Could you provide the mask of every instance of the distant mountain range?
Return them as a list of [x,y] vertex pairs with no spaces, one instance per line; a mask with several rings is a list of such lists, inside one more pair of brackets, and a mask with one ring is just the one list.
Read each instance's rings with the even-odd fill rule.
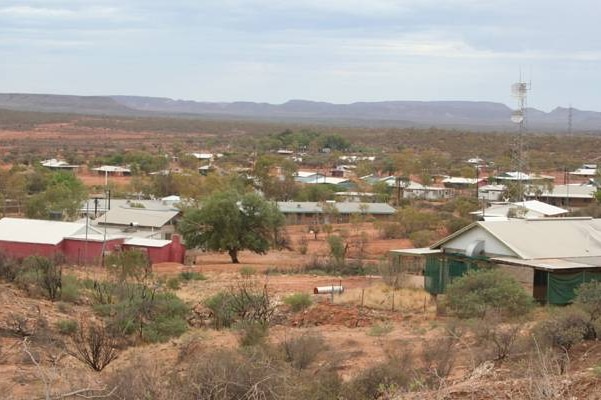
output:
[[[80,96],[37,94],[0,94],[0,108],[29,111],[125,116],[166,116],[250,119],[338,124],[368,126],[427,127],[439,127],[495,130],[515,130],[515,125],[510,122],[512,109],[501,103],[460,101],[400,101],[360,102],[349,104],[337,104],[300,100],[292,100],[282,104],[243,102],[222,103],[175,100],[167,98],[132,96]],[[530,130],[564,132],[568,130],[569,109],[559,107],[548,113],[532,108],[528,109],[527,123]],[[574,132],[601,132],[601,112],[572,109],[572,126]]]

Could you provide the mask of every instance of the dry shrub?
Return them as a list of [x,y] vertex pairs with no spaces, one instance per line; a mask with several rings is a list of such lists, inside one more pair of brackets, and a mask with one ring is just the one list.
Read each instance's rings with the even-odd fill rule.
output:
[[179,394],[170,387],[170,378],[169,374],[165,369],[161,369],[163,366],[157,363],[156,360],[140,356],[136,356],[130,364],[112,374],[107,383],[107,387],[114,389],[113,393],[110,399],[129,400],[149,399],[164,400],[175,400],[180,399]]
[[300,336],[292,338],[287,338],[280,344],[280,348],[284,356],[284,360],[296,369],[301,370],[306,369],[315,359],[318,355],[320,353],[326,349],[326,345],[322,336],[318,334],[311,333],[307,333]]
[[118,345],[116,340],[103,324],[95,324],[82,320],[80,323],[80,328],[73,336],[73,347],[68,349],[68,353],[95,371],[101,371],[115,359],[118,355],[117,349]]
[[346,384],[342,391],[344,399],[353,400],[375,399],[386,398],[395,392],[408,388],[415,376],[412,366],[414,364],[408,352],[398,355],[389,355],[385,361],[364,370],[351,381]]
[[498,320],[494,318],[484,318],[486,319],[474,321],[473,330],[477,340],[483,348],[479,355],[484,359],[498,361],[506,359],[513,351],[517,340],[524,325],[518,322],[512,323],[502,323]]
[[187,376],[175,377],[174,386],[178,392],[178,399],[185,400],[201,399],[214,400],[244,399],[249,400],[260,399],[264,400],[290,398],[295,388],[290,378],[289,371],[284,365],[270,358],[259,348],[253,348],[243,354],[232,350],[218,350],[203,354],[197,363],[193,363],[187,370]]
[[430,386],[439,387],[449,375],[452,370],[456,360],[457,352],[456,346],[459,339],[452,335],[424,342],[423,355],[425,382]]

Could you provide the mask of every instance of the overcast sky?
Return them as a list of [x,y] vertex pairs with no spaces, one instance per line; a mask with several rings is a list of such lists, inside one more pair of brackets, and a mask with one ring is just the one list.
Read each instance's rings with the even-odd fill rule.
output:
[[601,14],[597,0],[179,0],[0,0],[0,93],[13,92],[91,95],[141,95],[205,101],[232,101],[241,100],[280,103],[295,99],[348,103],[360,101],[407,100],[453,100],[496,101],[513,106],[515,102],[510,95],[510,85],[521,76],[533,83],[527,100],[530,106],[546,110],[559,106],[601,111]]

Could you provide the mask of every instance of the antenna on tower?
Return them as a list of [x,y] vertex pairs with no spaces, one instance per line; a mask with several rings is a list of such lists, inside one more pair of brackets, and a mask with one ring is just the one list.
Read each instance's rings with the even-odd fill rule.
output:
[[511,121],[518,125],[518,132],[514,139],[512,155],[513,166],[516,173],[516,193],[512,196],[518,201],[524,201],[524,190],[523,181],[525,177],[525,165],[524,144],[523,135],[526,130],[527,95],[531,87],[531,83],[527,83],[522,80],[522,75],[520,69],[520,77],[519,81],[511,85],[512,96],[517,100],[517,108],[511,113]]

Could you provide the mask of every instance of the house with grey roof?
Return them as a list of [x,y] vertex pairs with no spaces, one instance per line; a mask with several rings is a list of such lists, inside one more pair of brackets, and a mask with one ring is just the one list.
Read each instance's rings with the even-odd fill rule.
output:
[[426,290],[434,295],[444,293],[447,285],[470,269],[497,267],[506,271],[523,284],[532,294],[535,299],[543,303],[558,304],[567,304],[574,296],[574,291],[581,283],[593,280],[601,280],[601,219],[583,218],[540,218],[536,219],[516,219],[501,221],[482,221],[476,222],[458,231],[427,248],[392,250],[390,254],[391,261],[402,269],[404,265],[415,265],[415,259],[419,258],[423,263]]
[[559,207],[576,208],[586,207],[596,201],[595,194],[598,188],[594,185],[588,184],[568,184],[564,185],[555,185],[551,188],[541,187],[530,187],[525,194],[525,199],[538,199]]
[[294,225],[301,224],[328,223],[345,223],[349,222],[352,215],[362,215],[369,219],[388,219],[396,212],[395,208],[385,203],[336,202],[332,201],[324,202],[300,202],[290,201],[290,202],[277,202],[278,208],[284,215],[288,224]]

